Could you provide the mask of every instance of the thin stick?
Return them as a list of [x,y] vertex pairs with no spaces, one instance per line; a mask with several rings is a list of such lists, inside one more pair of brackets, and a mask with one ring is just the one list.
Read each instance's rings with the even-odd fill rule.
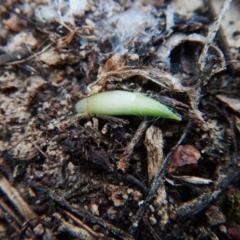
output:
[[218,16],[218,17],[214,23],[210,26],[206,44],[205,44],[201,54],[198,62],[200,66],[202,72],[206,64],[206,60],[207,52],[211,43],[212,43],[220,27],[220,24],[223,18],[224,14],[229,7],[231,2],[231,0],[225,0],[224,4]]
[[28,57],[24,59],[8,63],[6,64],[9,65],[15,65],[23,63],[29,61],[27,60],[31,60],[33,58],[38,56],[39,55],[40,55],[48,50],[52,47],[54,43],[51,43],[47,46],[41,51]]
[[48,157],[40,148],[36,143],[32,142],[32,143],[37,150],[44,156],[47,158],[45,159],[49,159],[49,155]]

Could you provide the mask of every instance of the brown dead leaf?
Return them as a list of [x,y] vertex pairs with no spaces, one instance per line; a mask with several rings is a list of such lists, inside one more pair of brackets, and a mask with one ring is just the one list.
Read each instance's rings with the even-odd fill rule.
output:
[[76,29],[72,30],[64,37],[58,42],[57,47],[59,49],[68,47],[68,46],[72,41],[74,38],[74,37],[79,29],[78,28],[74,28]]
[[122,55],[123,54],[117,53],[115,54],[110,58],[107,61],[103,67],[100,71],[100,75],[111,71],[115,71],[124,67],[125,66],[125,62]]
[[172,161],[170,166],[168,170],[168,172],[172,172],[176,170],[177,168],[182,167],[188,165],[196,166],[197,162],[199,159],[201,155],[199,151],[191,145],[179,145],[177,149],[175,151],[172,157]]

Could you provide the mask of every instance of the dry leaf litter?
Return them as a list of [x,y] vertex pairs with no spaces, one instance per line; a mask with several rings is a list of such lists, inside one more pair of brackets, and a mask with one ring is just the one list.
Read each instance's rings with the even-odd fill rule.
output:
[[[238,1],[142,1],[56,1],[50,0],[22,1],[4,0],[0,6],[0,189],[0,239],[189,239],[240,239],[239,152],[239,104],[240,98],[238,13],[240,9]],[[114,117],[88,114],[76,115],[73,106],[78,100],[98,92],[116,89],[139,92],[158,100],[180,114],[183,120],[179,121],[130,116]]]

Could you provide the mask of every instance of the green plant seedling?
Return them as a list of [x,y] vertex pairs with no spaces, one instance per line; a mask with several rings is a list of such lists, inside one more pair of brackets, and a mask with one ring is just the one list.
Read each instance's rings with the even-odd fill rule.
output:
[[146,116],[166,118],[172,119],[180,121],[181,117],[175,114],[168,108],[164,105],[157,101],[151,98],[147,97],[142,94],[119,90],[115,90],[113,91],[109,91],[96,94],[81,100],[77,102],[75,108],[77,113],[88,113],[108,115],[129,115]]

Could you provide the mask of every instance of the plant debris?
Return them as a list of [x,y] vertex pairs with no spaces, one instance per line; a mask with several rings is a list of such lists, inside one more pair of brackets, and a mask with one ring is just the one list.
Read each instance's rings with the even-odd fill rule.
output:
[[[240,6],[237,0],[185,1],[59,1],[4,1],[0,8],[0,216],[0,239],[7,239],[169,239],[239,239],[240,217],[239,213],[240,199],[239,179],[240,119],[238,14]],[[178,112],[182,117],[182,121],[141,116],[124,116],[115,117],[95,114],[76,114],[74,107],[77,101],[96,93],[111,90],[120,90],[140,93],[161,102],[174,112]]]

